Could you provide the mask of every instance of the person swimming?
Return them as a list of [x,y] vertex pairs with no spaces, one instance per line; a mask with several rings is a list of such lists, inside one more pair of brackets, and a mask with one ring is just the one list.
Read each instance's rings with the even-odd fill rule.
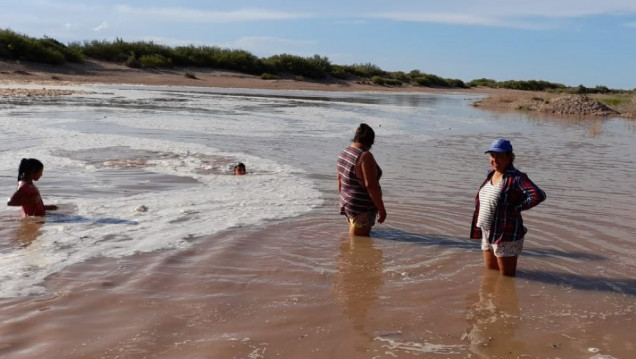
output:
[[240,162],[234,166],[233,171],[234,175],[242,175],[246,174],[246,165]]

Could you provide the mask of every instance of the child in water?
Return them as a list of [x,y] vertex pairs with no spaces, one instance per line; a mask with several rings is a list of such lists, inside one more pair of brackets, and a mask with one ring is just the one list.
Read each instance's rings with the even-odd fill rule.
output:
[[246,166],[242,163],[238,163],[238,164],[234,166],[234,175],[242,175],[246,174]]
[[18,183],[18,188],[8,201],[7,205],[12,206],[22,206],[22,216],[44,216],[47,210],[55,210],[59,208],[54,205],[44,205],[39,191],[34,182],[39,180],[43,173],[43,164],[39,160],[31,158],[27,159],[23,158],[19,166]]

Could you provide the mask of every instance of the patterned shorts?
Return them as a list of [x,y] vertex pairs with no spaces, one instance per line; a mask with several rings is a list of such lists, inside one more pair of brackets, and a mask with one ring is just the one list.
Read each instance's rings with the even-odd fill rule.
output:
[[490,232],[482,229],[482,234],[481,249],[485,251],[492,250],[496,257],[510,257],[519,256],[522,251],[524,239],[508,242],[503,242],[499,244],[489,243],[488,238]]
[[372,211],[370,212],[366,212],[362,213],[352,216],[347,215],[347,218],[350,225],[355,228],[370,228],[375,224],[375,220],[377,216],[377,211]]

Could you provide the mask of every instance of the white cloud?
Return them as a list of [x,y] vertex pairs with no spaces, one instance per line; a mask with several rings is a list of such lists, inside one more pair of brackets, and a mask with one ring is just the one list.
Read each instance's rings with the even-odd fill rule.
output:
[[424,13],[402,12],[388,12],[390,13],[372,14],[366,16],[378,19],[383,19],[395,21],[414,22],[439,23],[440,24],[461,25],[482,26],[528,29],[545,29],[546,25],[538,22],[536,23],[525,21],[514,21],[485,16],[460,13]]
[[355,20],[338,20],[335,22],[336,24],[351,25],[363,25],[368,23],[368,21],[367,20],[357,19]]
[[392,3],[384,8],[377,7],[373,8],[367,7],[369,13],[395,12],[400,13],[423,14],[452,14],[466,16],[472,16],[480,18],[505,19],[540,18],[544,19],[569,18],[604,15],[627,15],[636,13],[636,2],[632,0],[606,0],[602,1],[594,0],[537,0],[529,1],[499,0],[457,0],[453,1],[397,1]]
[[141,41],[152,42],[158,44],[174,47],[179,46],[191,46],[189,45],[198,46],[212,46],[202,41],[195,41],[176,38],[160,37],[151,37],[145,36],[147,37],[143,37],[130,39],[130,41]]
[[630,0],[607,0],[603,1],[591,0],[543,0],[521,1],[481,0],[461,0],[450,2],[411,2],[405,8],[406,2],[400,2],[390,8],[384,9],[367,9],[367,13],[360,17],[365,18],[384,19],[394,21],[434,23],[457,25],[499,27],[537,30],[551,28],[560,25],[562,20],[599,16],[621,16],[636,14],[636,1]]
[[105,21],[96,27],[92,29],[95,32],[99,32],[108,28],[108,23]]
[[[485,0],[485,1],[474,2],[483,10],[481,12],[485,14],[491,14],[496,17],[517,18],[537,17],[540,18],[574,18],[590,16],[636,14],[636,2],[629,0],[606,0],[602,1],[594,0],[557,0],[511,1]],[[471,10],[476,11],[473,7]]]
[[295,19],[309,17],[308,14],[259,9],[242,9],[230,11],[207,11],[198,9],[178,8],[137,8],[124,5],[120,5],[115,8],[120,13],[156,19],[164,21],[175,22],[219,23],[234,22],[265,21]]

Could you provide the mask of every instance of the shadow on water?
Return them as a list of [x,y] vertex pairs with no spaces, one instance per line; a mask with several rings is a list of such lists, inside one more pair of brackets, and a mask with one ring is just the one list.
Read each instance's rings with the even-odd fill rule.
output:
[[79,215],[67,214],[47,214],[47,223],[86,223],[109,224],[134,225],[140,224],[136,221],[126,220],[125,219],[105,217],[106,218],[90,218],[83,216]]
[[[429,235],[408,232],[397,229],[391,228],[390,229],[374,230],[372,233],[374,238],[388,240],[412,243],[433,246],[447,246],[472,250],[480,250],[479,242],[474,240],[464,238]],[[579,260],[602,261],[608,258],[596,254],[583,252],[570,252],[553,249],[524,249],[523,256],[536,257],[550,257],[571,258]]]
[[[629,295],[636,295],[636,279],[621,279],[596,277],[546,271],[518,270],[517,277],[532,281],[563,286],[568,288],[591,291],[611,292]],[[411,243],[427,246],[442,246],[475,251],[481,251],[480,247],[477,242],[461,238],[419,234],[392,228],[373,230],[372,237],[377,240],[384,240]],[[569,252],[553,249],[532,249],[523,251],[522,256],[535,257],[574,258],[579,260],[598,261],[604,261],[608,258],[596,254],[581,252]]]
[[532,270],[518,270],[517,274],[517,278],[522,278],[528,280],[550,284],[560,285],[566,288],[570,288],[580,290],[616,293],[634,296],[636,295],[636,279],[625,279],[607,278],[587,276],[566,273]]
[[479,245],[475,241],[458,238],[430,235],[426,235],[408,232],[402,230],[391,228],[386,229],[372,230],[371,235],[374,239],[395,241],[399,242],[414,243],[429,246],[444,246],[470,250],[479,250]]

